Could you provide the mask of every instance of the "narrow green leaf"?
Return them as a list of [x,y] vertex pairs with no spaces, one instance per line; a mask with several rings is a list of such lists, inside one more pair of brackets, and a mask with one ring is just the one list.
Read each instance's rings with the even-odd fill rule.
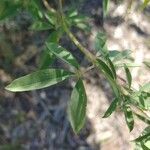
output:
[[105,17],[107,14],[108,9],[109,5],[109,0],[103,0],[103,13]]
[[141,120],[146,123],[150,125],[150,119],[149,118],[145,118],[145,117],[140,115],[140,114],[135,113],[136,116]]
[[109,82],[117,98],[118,97],[120,96],[117,83],[115,82],[113,78],[114,78],[112,73],[108,66],[101,60],[99,59],[98,58],[96,64],[99,70],[103,72],[103,73]]
[[57,21],[58,17],[57,15],[59,14],[55,13],[57,12],[52,10],[50,11],[49,11],[44,14],[46,19],[47,19],[49,23],[55,26],[57,26],[57,23],[58,19]]
[[150,138],[150,132],[147,133],[139,137],[134,140],[136,142],[140,142],[148,138]]
[[111,60],[108,58],[107,57],[108,62],[113,74],[115,80],[117,77],[115,67]]
[[53,27],[48,23],[40,21],[36,21],[31,25],[30,29],[32,30],[39,31],[52,29]]
[[67,12],[66,16],[67,14],[67,17],[73,17],[78,15],[78,11],[74,8],[72,8]]
[[131,132],[133,130],[134,126],[134,120],[132,111],[130,107],[126,105],[124,105],[124,109],[123,107],[124,111],[125,119],[127,124],[130,131]]
[[109,58],[114,62],[116,62],[124,59],[128,59],[130,54],[131,54],[131,50],[118,51],[116,50],[113,50],[109,51]]
[[128,83],[130,89],[132,82],[132,77],[130,71],[127,66],[128,65],[124,64],[124,68],[125,70]]
[[96,51],[97,50],[101,49],[105,46],[107,38],[105,33],[101,32],[98,32],[96,36],[95,42],[96,40],[95,46]]
[[110,116],[115,110],[117,106],[118,100],[118,98],[115,98],[112,102],[107,110],[104,115],[103,118],[106,118]]
[[39,61],[39,66],[40,70],[49,68],[50,65],[53,64],[54,60],[55,62],[56,57],[52,54],[48,53],[48,50],[46,49],[44,49]]
[[99,66],[101,66],[102,70],[106,73],[113,79],[114,79],[113,73],[112,72],[108,65],[103,61],[99,59],[97,59],[99,63]]
[[150,148],[150,126],[149,126],[145,128],[142,133],[139,137],[133,140],[135,142],[136,142],[137,145],[142,145],[140,146],[144,149],[142,150],[149,150]]
[[38,71],[37,71],[33,73],[27,75],[19,78],[13,81],[12,82],[11,84],[6,87],[6,91],[7,90],[14,92],[28,91],[33,90],[44,88],[52,85],[57,84],[57,83],[62,81],[73,75],[73,73],[60,69],[46,69]]
[[71,100],[68,107],[68,113],[70,122],[73,129],[75,133],[78,133],[84,125],[85,122],[86,112],[87,98],[83,83],[81,79],[79,79],[74,88],[71,95]]
[[[54,53],[49,53],[49,50],[46,48],[45,48],[42,54],[39,65],[40,67],[40,69],[45,69],[49,67],[49,65],[53,64],[53,63],[56,59],[56,55],[52,54]],[[51,32],[49,36],[46,41],[48,42],[52,42],[56,43],[59,42],[59,41],[61,34],[59,31],[60,30]]]
[[86,32],[89,32],[91,29],[92,28],[88,25],[90,24],[84,23],[80,22],[82,23],[76,23],[75,26],[82,30]]
[[70,65],[76,67],[74,68],[79,68],[79,64],[78,63],[72,54],[68,51],[62,47],[60,46],[55,43],[50,43],[46,42],[46,45],[47,47],[50,51],[51,52],[57,56],[59,58]]
[[102,54],[103,58],[104,57],[108,56],[109,53],[107,49],[106,42],[107,38],[105,34],[102,32],[98,32],[95,39],[95,49]]

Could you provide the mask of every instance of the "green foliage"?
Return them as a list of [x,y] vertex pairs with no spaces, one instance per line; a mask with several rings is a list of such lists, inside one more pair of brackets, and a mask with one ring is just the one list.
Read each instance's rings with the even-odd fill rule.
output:
[[16,14],[18,9],[18,1],[16,0],[12,1],[8,0],[1,0],[0,3],[0,20],[2,20],[10,17]]
[[106,16],[108,11],[109,1],[110,0],[103,0],[103,10],[104,16]]
[[[0,21],[7,19],[15,14],[20,11],[25,10],[30,13],[33,18],[33,22],[30,29],[36,31],[49,30],[49,35],[45,43],[44,49],[40,58],[39,66],[37,71],[12,81],[12,83],[5,88],[8,90],[14,92],[18,92],[34,90],[44,88],[56,84],[69,78],[73,77],[77,82],[74,87],[71,95],[71,99],[68,106],[68,115],[70,123],[74,132],[78,134],[84,125],[86,116],[86,111],[87,99],[85,90],[82,79],[84,79],[85,72],[81,68],[81,66],[76,59],[72,54],[71,51],[67,50],[60,45],[60,39],[67,35],[70,39],[77,47],[87,58],[90,63],[100,72],[101,72],[108,81],[111,87],[115,97],[105,113],[103,118],[109,117],[116,109],[124,110],[123,111],[125,117],[126,123],[131,132],[134,127],[134,115],[139,119],[149,125],[150,121],[149,117],[145,115],[144,110],[150,110],[150,83],[146,83],[137,90],[132,89],[132,76],[129,69],[129,63],[125,61],[132,60],[130,55],[132,51],[128,50],[119,51],[117,50],[108,50],[107,45],[107,38],[105,33],[101,32],[98,33],[95,39],[95,51],[100,55],[95,55],[86,49],[76,38],[71,32],[70,30],[73,27],[81,29],[85,32],[89,31],[88,19],[85,15],[81,15],[76,8],[70,7],[66,7],[63,11],[61,1],[59,2],[59,6],[53,8],[48,2],[48,0],[46,4],[39,0],[12,0],[14,1],[6,0],[0,0]],[[134,141],[141,144],[139,145],[144,149],[149,148],[150,132],[149,127],[144,130],[144,131],[140,137]],[[73,72],[69,71],[63,69],[49,68],[57,58],[63,61],[68,64],[68,70],[73,68]],[[126,76],[127,84],[122,85],[118,81],[119,78],[116,73],[117,69],[119,69],[119,65],[124,68]],[[105,17],[107,15],[110,0],[103,0],[103,13]],[[149,0],[145,0],[142,7],[143,9],[149,4]],[[132,111],[133,105],[139,112]],[[149,67],[149,61],[143,62]],[[130,63],[130,66],[135,66],[135,64]]]
[[118,86],[114,79],[114,78],[113,74],[111,70],[107,65],[106,63],[99,59],[98,58],[96,63],[97,65],[97,69],[98,67],[99,71],[103,72],[103,73],[109,82],[117,98],[118,97],[119,97],[120,94],[119,93]]
[[134,120],[132,111],[130,107],[131,106],[125,105],[124,104],[123,108],[126,122],[131,133],[132,129],[133,131],[134,124]]
[[149,150],[150,148],[150,126],[146,127],[140,136],[133,141],[140,145],[140,147],[144,150]]
[[130,71],[127,66],[128,65],[124,64],[124,67],[127,79],[129,87],[130,89],[132,81],[132,77]]
[[86,110],[87,98],[83,83],[81,79],[79,79],[76,84],[74,88],[73,89],[71,96],[71,100],[68,107],[68,113],[70,122],[73,129],[75,133],[78,133],[83,127],[85,122]]
[[118,100],[116,97],[112,102],[107,110],[104,115],[103,118],[109,117],[115,110],[117,106]]
[[35,72],[19,78],[15,80],[9,85],[5,88],[8,90],[13,92],[28,91],[38,89],[44,88],[55,84],[64,80],[73,75],[73,73],[60,69],[46,69],[44,70],[40,70]]
[[95,50],[96,50],[104,57],[108,56],[108,52],[109,53],[107,49],[106,42],[107,38],[105,34],[101,32],[99,32],[96,37],[95,42]]
[[131,53],[131,51],[129,50],[118,51],[116,50],[112,50],[110,51],[109,52],[109,56],[110,58],[113,62],[117,62],[124,59],[129,59],[129,57]]
[[76,68],[79,68],[79,64],[78,63],[71,53],[62,47],[58,45],[55,43],[46,43],[47,48],[51,51],[50,52],[57,56],[59,58],[63,60],[63,61]]

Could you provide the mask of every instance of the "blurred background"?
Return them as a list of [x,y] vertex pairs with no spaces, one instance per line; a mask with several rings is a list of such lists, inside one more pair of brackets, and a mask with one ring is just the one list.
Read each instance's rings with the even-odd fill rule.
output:
[[[101,118],[111,102],[113,95],[108,83],[102,75],[93,70],[87,73],[84,82],[86,91],[88,98],[86,126],[82,130],[79,135],[75,135],[72,130],[68,121],[66,111],[68,101],[69,101],[71,92],[74,82],[70,80],[54,86],[40,90],[30,92],[12,93],[5,90],[4,87],[16,78],[29,73],[37,69],[41,58],[41,54],[44,48],[44,41],[48,38],[50,31],[35,31],[29,30],[33,20],[31,16],[26,11],[22,11],[8,20],[0,23],[0,150],[132,150],[136,146],[130,141],[139,135],[139,134],[145,126],[141,121],[137,120],[133,131],[130,134],[124,120],[124,116],[120,111],[113,113],[111,117],[105,119]],[[67,3],[75,6],[78,10],[78,11],[89,17],[88,24],[90,27],[90,33],[86,33],[81,30],[73,29],[74,33],[78,38],[89,50],[94,51],[94,42],[97,32],[101,31],[105,31],[107,36],[107,45],[109,50],[121,50],[128,49],[132,51],[133,63],[135,67],[131,66],[130,69],[133,76],[133,87],[137,89],[144,83],[150,81],[149,74],[149,68],[142,63],[146,60],[150,60],[150,7],[148,7],[142,12],[137,11],[140,1],[138,0],[133,3],[131,8],[128,12],[127,8],[130,4],[125,1],[114,0],[110,3],[108,16],[103,19],[102,8],[102,0],[76,0]],[[70,50],[76,57],[83,67],[87,67],[88,63],[84,57],[72,43],[66,37],[61,40],[62,45]],[[53,65],[57,67],[67,67],[61,61],[57,60]],[[119,70],[117,74],[124,78],[123,72]]]

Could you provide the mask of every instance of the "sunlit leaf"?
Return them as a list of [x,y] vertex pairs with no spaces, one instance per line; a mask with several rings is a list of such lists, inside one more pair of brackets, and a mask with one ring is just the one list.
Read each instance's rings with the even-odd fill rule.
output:
[[12,82],[11,84],[6,87],[6,91],[7,90],[14,92],[28,91],[33,90],[44,88],[55,84],[64,80],[73,75],[73,73],[66,71],[65,71],[61,69],[43,69],[45,70],[40,70],[27,75],[19,78],[13,81]]
[[57,13],[53,11],[49,11],[44,14],[44,15],[46,19],[47,19],[49,23],[55,26],[57,26]]
[[72,8],[67,12],[67,14],[66,15],[71,18],[72,17],[77,16],[78,15],[78,11],[76,9]]
[[51,53],[55,54],[58,58],[62,59],[62,60],[70,65],[76,67],[74,68],[79,68],[79,64],[78,63],[72,54],[68,51],[62,47],[58,45],[55,43],[48,43],[47,41],[46,45],[48,49],[49,49]]
[[107,38],[105,34],[101,32],[98,32],[95,39],[95,49],[99,52],[100,52],[101,55],[105,57],[108,56],[109,53],[107,49],[106,42]]
[[128,127],[130,131],[130,133],[133,129],[134,125],[134,120],[132,111],[130,107],[131,106],[124,105],[123,107],[125,108],[123,108],[126,122]]
[[71,100],[68,107],[68,113],[70,122],[73,129],[75,133],[78,133],[82,128],[85,122],[86,110],[87,101],[87,97],[85,91],[83,83],[81,79],[80,78],[73,89],[71,96]]
[[128,83],[130,89],[132,82],[132,77],[130,71],[127,66],[128,65],[124,64],[125,74],[126,72],[126,76]]
[[150,138],[150,132],[147,133],[139,137],[134,140],[136,142],[141,142],[141,141],[146,139],[149,138]]
[[112,72],[108,65],[103,61],[99,59],[97,59],[99,63],[98,62],[99,65],[105,73],[107,73],[113,80],[114,77]]
[[115,80],[117,77],[115,67],[111,60],[109,58],[107,59],[110,67],[112,71],[114,78]]
[[150,118],[147,118],[139,114],[135,113],[136,116],[141,120],[146,123],[150,125]]
[[109,56],[112,61],[115,62],[125,59],[128,59],[130,54],[131,54],[131,50],[118,51],[116,50],[113,50],[109,51]]
[[103,118],[109,117],[115,110],[117,106],[118,100],[118,98],[115,98],[112,102],[107,110],[104,115]]
[[118,86],[114,80],[114,77],[111,70],[109,68],[102,60],[98,59],[97,60],[96,64],[98,69],[100,70],[98,71],[102,71],[106,78],[109,82],[117,98],[118,96],[119,98],[119,93]]
[[109,0],[103,0],[103,12],[104,16],[106,16],[108,11],[109,4]]

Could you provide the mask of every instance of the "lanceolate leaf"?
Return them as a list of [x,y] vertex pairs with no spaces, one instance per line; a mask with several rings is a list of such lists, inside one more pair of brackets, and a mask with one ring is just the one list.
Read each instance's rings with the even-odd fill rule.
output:
[[117,106],[118,100],[118,98],[115,98],[112,102],[107,110],[104,115],[103,118],[106,118],[110,116],[115,110]]
[[130,71],[126,65],[124,65],[124,67],[126,74],[127,79],[129,87],[130,89],[132,81],[132,77]]
[[96,63],[98,64],[96,64],[99,70],[102,71],[105,76],[108,80],[117,98],[118,97],[120,96],[119,93],[118,86],[114,80],[113,78],[114,78],[112,73],[108,66],[101,60],[99,59],[98,58]]
[[139,114],[135,113],[136,116],[141,120],[146,123],[150,125],[150,118],[145,118],[147,117],[142,116]]
[[134,120],[132,111],[130,107],[125,105],[124,104],[124,109],[123,107],[124,111],[125,119],[127,124],[130,131],[130,133],[133,129],[134,125]]
[[99,53],[100,51],[100,54],[104,57],[108,56],[109,53],[107,49],[106,43],[106,39],[107,39],[105,34],[101,32],[100,32],[96,35],[95,44],[95,48]]
[[109,58],[107,59],[109,64],[109,65],[111,68],[113,75],[116,80],[117,77],[115,67],[111,60]]
[[44,88],[55,84],[64,80],[73,75],[73,73],[60,69],[46,69],[44,70],[36,71],[36,72],[29,74],[25,76],[19,78],[15,80],[9,85],[5,88],[8,90],[14,92],[28,91],[38,89]]
[[105,17],[106,15],[108,10],[109,0],[103,0],[103,11]]
[[86,110],[87,101],[87,97],[85,91],[83,83],[81,79],[79,79],[74,88],[71,95],[71,100],[68,107],[68,113],[70,122],[73,129],[75,133],[78,133],[83,126],[85,122]]
[[79,64],[78,63],[71,53],[62,47],[58,45],[55,43],[48,43],[47,41],[46,45],[47,47],[50,51],[51,52],[56,55],[56,56],[64,61],[70,65],[76,67],[74,68],[79,68]]
[[111,70],[105,62],[99,59],[97,59],[99,63],[99,66],[101,66],[102,70],[106,73],[113,79],[114,78],[113,74]]
[[144,150],[149,150],[150,148],[150,126],[149,126],[145,128],[141,135],[137,138],[132,141],[137,142],[135,143],[140,144],[143,149]]
[[147,133],[139,137],[134,140],[136,142],[141,142],[141,141],[146,139],[149,138],[150,138],[150,132]]
[[[51,65],[56,59],[56,55],[52,54],[54,53],[49,53],[49,52],[48,48],[45,48],[43,52],[43,54],[40,60],[40,66],[39,64],[40,68],[41,69],[45,69],[49,67],[49,65]],[[54,31],[51,33],[50,34],[46,41],[49,42],[53,42],[57,43],[58,42],[60,38],[60,34],[62,34],[58,31]]]

